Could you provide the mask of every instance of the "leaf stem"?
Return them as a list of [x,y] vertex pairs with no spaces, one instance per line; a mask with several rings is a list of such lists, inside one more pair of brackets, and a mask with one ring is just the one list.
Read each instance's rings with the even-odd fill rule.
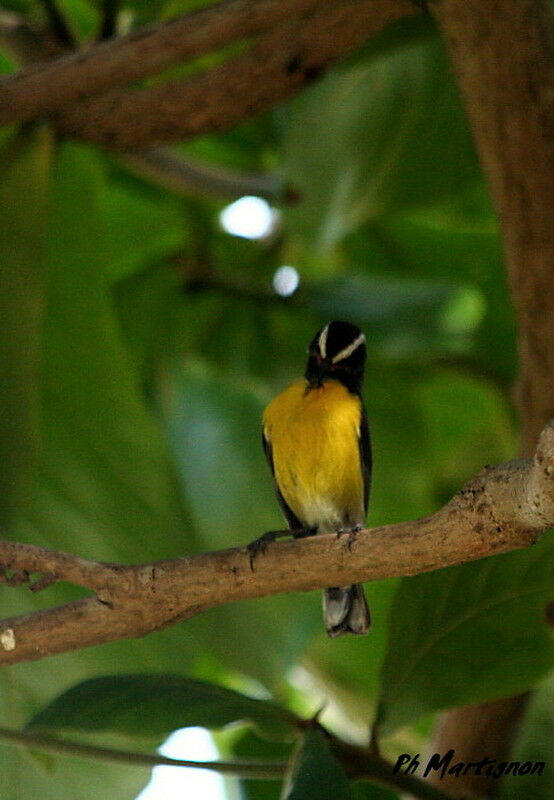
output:
[[[214,761],[202,762],[170,758],[159,754],[153,755],[68,741],[52,735],[28,730],[20,731],[0,727],[0,740],[19,746],[64,755],[88,758],[99,761],[146,767],[165,766],[207,769],[226,775],[254,779],[278,780],[283,778],[288,766],[287,762],[237,761]],[[350,779],[376,782],[394,790],[406,792],[422,800],[452,800],[452,796],[426,781],[411,775],[401,774],[394,775],[392,764],[365,749],[350,745],[338,739],[321,728],[330,741],[331,749]],[[309,727],[315,723],[310,720]]]
[[171,758],[161,755],[152,755],[67,741],[51,735],[29,731],[18,731],[0,727],[0,740],[16,745],[54,753],[88,758],[100,761],[146,767],[165,766],[207,769],[223,774],[246,778],[265,779],[279,779],[283,777],[287,766],[286,762],[216,761],[202,762]]

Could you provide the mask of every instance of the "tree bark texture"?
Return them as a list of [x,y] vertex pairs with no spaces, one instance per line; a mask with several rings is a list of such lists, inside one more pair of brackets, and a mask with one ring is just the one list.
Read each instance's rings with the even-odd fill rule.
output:
[[[554,31],[552,15],[547,3],[540,0],[438,0],[432,7],[442,32],[455,70],[480,157],[500,221],[509,283],[518,321],[519,375],[516,392],[521,424],[521,455],[531,453],[537,433],[554,411]],[[444,717],[434,747],[440,753],[453,746],[460,760],[477,760],[479,754],[502,760],[509,756],[528,698],[524,695],[454,710]],[[495,794],[499,781],[469,775],[442,785],[453,793]]]
[[[165,23],[104,43],[0,79],[0,124],[46,117],[53,118],[61,133],[118,150],[132,150],[226,129],[273,106],[296,93],[391,22],[418,10],[414,0],[333,0],[324,4],[313,0],[227,0]],[[157,75],[185,60],[191,60],[229,44],[243,43],[246,51],[210,69],[199,70],[186,79],[164,81],[142,88],[136,82]]]

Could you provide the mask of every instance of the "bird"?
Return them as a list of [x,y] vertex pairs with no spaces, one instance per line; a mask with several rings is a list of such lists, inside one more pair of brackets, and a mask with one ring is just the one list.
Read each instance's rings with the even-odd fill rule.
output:
[[[277,499],[289,527],[289,531],[269,531],[248,546],[251,561],[280,535],[289,534],[296,538],[330,532],[354,534],[364,527],[369,502],[372,456],[368,419],[361,395],[366,357],[365,336],[357,326],[345,321],[331,321],[319,330],[310,343],[304,378],[295,381],[270,402],[263,414],[263,448],[272,473]],[[346,633],[366,634],[370,627],[370,614],[363,588],[359,583],[347,586],[326,588],[323,595],[323,614],[326,631],[332,639]]]

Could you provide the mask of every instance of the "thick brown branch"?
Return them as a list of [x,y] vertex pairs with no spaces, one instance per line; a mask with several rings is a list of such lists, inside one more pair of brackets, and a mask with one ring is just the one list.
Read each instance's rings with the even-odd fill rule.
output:
[[554,524],[554,420],[543,430],[534,460],[520,460],[486,470],[464,488],[446,506],[428,518],[362,531],[354,541],[332,534],[273,545],[255,560],[255,570],[251,571],[246,548],[237,548],[193,557],[136,566],[100,564],[26,545],[0,542],[0,563],[10,570],[44,571],[97,590],[97,595],[60,607],[5,620],[0,623],[0,663],[15,663],[117,639],[140,636],[191,617],[205,609],[226,603],[290,591],[306,591],[327,586],[419,573],[531,545],[540,531]]
[[183,80],[174,81],[134,91],[111,92],[101,97],[77,104],[57,118],[57,124],[64,134],[120,150],[130,150],[164,142],[186,139],[205,133],[228,129],[239,122],[268,109],[296,93],[339,59],[358,47],[388,24],[414,10],[411,0],[350,0],[328,7],[303,21],[279,26],[259,39],[245,54],[231,59],[216,67]]
[[[28,69],[0,80],[0,125],[48,115],[66,105],[156,74],[180,62],[192,59],[233,42],[257,35],[284,21],[310,13],[320,5],[319,0],[225,0],[162,24],[140,30],[120,39],[100,43],[89,49],[57,60],[50,64]],[[392,6],[396,0],[388,0]]]
[[554,414],[554,223],[552,212],[554,205],[554,18],[548,3],[541,0],[440,0],[433,7],[452,59],[482,162],[499,216],[513,298],[518,316],[521,378],[519,387],[523,450],[528,455],[545,421]]
[[[509,279],[518,319],[520,374],[517,391],[521,418],[521,452],[526,456],[532,451],[538,432],[554,411],[554,226],[552,214],[554,203],[554,96],[552,85],[554,62],[554,29],[551,8],[545,0],[439,0],[432,7],[443,33],[458,79],[478,149],[500,219]],[[453,746],[460,759],[470,761],[481,752],[486,741],[488,755],[501,761],[508,757],[526,702],[525,695],[455,710],[447,715],[433,748],[440,753]],[[455,793],[495,794],[499,783],[490,778],[465,776],[448,787]]]

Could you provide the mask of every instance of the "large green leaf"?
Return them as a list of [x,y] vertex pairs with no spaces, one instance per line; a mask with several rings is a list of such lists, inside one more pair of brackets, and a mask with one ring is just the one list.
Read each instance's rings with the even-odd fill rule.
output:
[[160,674],[138,674],[105,676],[86,681],[65,692],[32,718],[28,726],[35,728],[50,728],[66,731],[121,733],[133,738],[152,738],[162,741],[171,731],[184,727],[220,728],[236,722],[249,722],[262,734],[270,738],[287,739],[293,734],[295,717],[288,710],[268,701],[255,699],[223,687],[174,675]]
[[520,776],[507,775],[502,780],[500,792],[500,800],[550,800],[554,792],[554,765],[552,759],[552,744],[554,740],[554,675],[539,686],[533,695],[514,749],[510,759],[518,761],[522,764],[526,762],[544,762],[543,770],[534,773]]
[[[162,433],[141,395],[140,381],[123,344],[111,296],[112,271],[107,261],[101,211],[105,176],[101,159],[82,147],[66,144],[58,154],[50,203],[47,263],[49,293],[43,328],[41,371],[33,386],[41,404],[41,449],[30,479],[28,501],[20,509],[12,532],[13,538],[100,559],[139,562],[193,550],[193,530],[183,505]],[[199,640],[173,629],[140,641],[125,641],[2,670],[2,723],[15,728],[47,701],[74,683],[98,673],[139,669],[193,670],[200,648]],[[0,588],[3,616],[28,612],[71,599],[82,592],[60,584],[37,596],[24,589]],[[60,777],[56,796],[78,796]],[[107,769],[97,789],[99,797],[111,792]],[[32,791],[6,796],[6,800],[36,794]],[[30,216],[28,237],[32,242],[34,216]],[[129,773],[129,782],[137,791],[137,779]],[[6,786],[12,785],[6,772]]]
[[42,350],[42,330],[45,300],[44,252],[45,210],[52,153],[52,132],[45,126],[10,135],[3,141],[0,156],[0,247],[2,254],[0,273],[0,450],[0,524],[5,531],[9,529],[17,509],[24,502],[32,467],[38,451],[40,433],[38,387]]
[[[286,762],[290,756],[291,750],[291,744],[263,739],[255,735],[249,727],[240,731],[233,737],[233,741],[225,747],[220,745],[220,752],[227,757],[232,757],[241,759]],[[240,800],[279,800],[281,793],[281,782],[275,781],[248,779],[240,779]]]
[[486,462],[493,464],[504,462],[513,457],[517,446],[513,419],[507,398],[490,382],[454,371],[438,369],[421,378],[414,390],[422,423],[428,470],[433,477],[437,504],[445,503],[472,476],[480,472]]
[[351,791],[353,800],[398,800],[400,795],[380,785],[366,781],[356,781],[351,786]]
[[379,724],[382,732],[387,733],[437,709],[502,697],[528,689],[554,664],[554,647],[545,618],[545,606],[550,601],[554,579],[554,536],[546,533],[541,542],[530,550],[491,557],[465,565],[404,579],[400,585],[392,611],[389,649],[382,668]]
[[[12,532],[13,538],[111,561],[143,561],[184,552],[187,532],[193,534],[177,490],[177,484],[161,432],[141,397],[139,380],[122,343],[110,291],[110,281],[101,216],[104,175],[101,160],[85,148],[66,145],[59,151],[53,174],[46,258],[48,296],[43,325],[40,371],[29,372],[29,391],[36,393],[40,405],[41,447],[30,475],[27,501],[19,506]],[[175,658],[190,668],[199,644],[168,630],[153,642],[123,642],[39,662],[19,665],[2,670],[2,723],[15,728],[58,692],[94,673],[128,669],[175,669]],[[114,796],[133,797],[145,774],[112,767],[83,769],[83,785],[87,785],[87,800],[113,792]],[[67,586],[55,586],[39,597],[23,589],[0,587],[3,615],[8,616],[63,602],[83,592]],[[3,774],[6,800],[35,795],[37,764],[26,772],[19,752],[11,761],[13,769]],[[19,247],[33,246],[37,218],[36,199],[27,184],[25,202],[13,191],[10,196],[22,215]],[[49,786],[52,796],[78,796],[77,779],[65,759],[57,761]],[[43,167],[39,161],[36,198],[43,180]],[[36,335],[34,317],[30,314],[28,335]],[[23,210],[29,210],[28,225],[24,225]]]
[[303,735],[291,763],[292,769],[282,793],[283,800],[348,800],[352,797],[347,776],[332,754],[328,743],[322,731],[307,729]]
[[[514,315],[505,278],[505,271],[498,228],[483,185],[479,183],[473,183],[453,201],[448,200],[425,209],[413,210],[380,218],[363,236],[351,237],[348,255],[360,263],[368,238],[370,243],[377,240],[391,270],[410,278],[415,276],[442,280],[449,276],[476,290],[484,302],[480,323],[472,339],[472,348],[467,352],[477,361],[479,370],[510,385],[515,376],[516,336]],[[367,260],[367,269],[373,269],[374,258]],[[360,241],[356,249],[356,237]]]
[[453,195],[479,172],[455,86],[438,36],[430,28],[428,36],[421,36],[421,20],[409,20],[402,24],[407,35],[395,38],[391,47],[384,47],[379,41],[366,56],[335,70],[293,103],[285,146],[284,168],[287,179],[299,190],[300,202],[287,214],[293,230],[323,253],[356,226],[392,210],[429,204],[442,197]]
[[54,759],[44,759],[19,748],[2,744],[2,800],[24,800],[28,798],[39,797],[43,800],[58,800],[62,797],[74,800],[102,800],[108,796],[118,800],[133,800],[148,781],[151,771],[143,767],[106,764],[88,759],[71,756],[61,756]]
[[67,145],[58,156],[49,235],[49,301],[45,327],[42,399],[44,449],[35,482],[35,494],[22,523],[22,534],[36,541],[100,559],[139,560],[179,553],[179,544],[191,530],[179,500],[170,460],[160,431],[142,399],[138,377],[123,346],[110,292],[110,274],[101,218],[104,179],[101,162],[85,149]]

